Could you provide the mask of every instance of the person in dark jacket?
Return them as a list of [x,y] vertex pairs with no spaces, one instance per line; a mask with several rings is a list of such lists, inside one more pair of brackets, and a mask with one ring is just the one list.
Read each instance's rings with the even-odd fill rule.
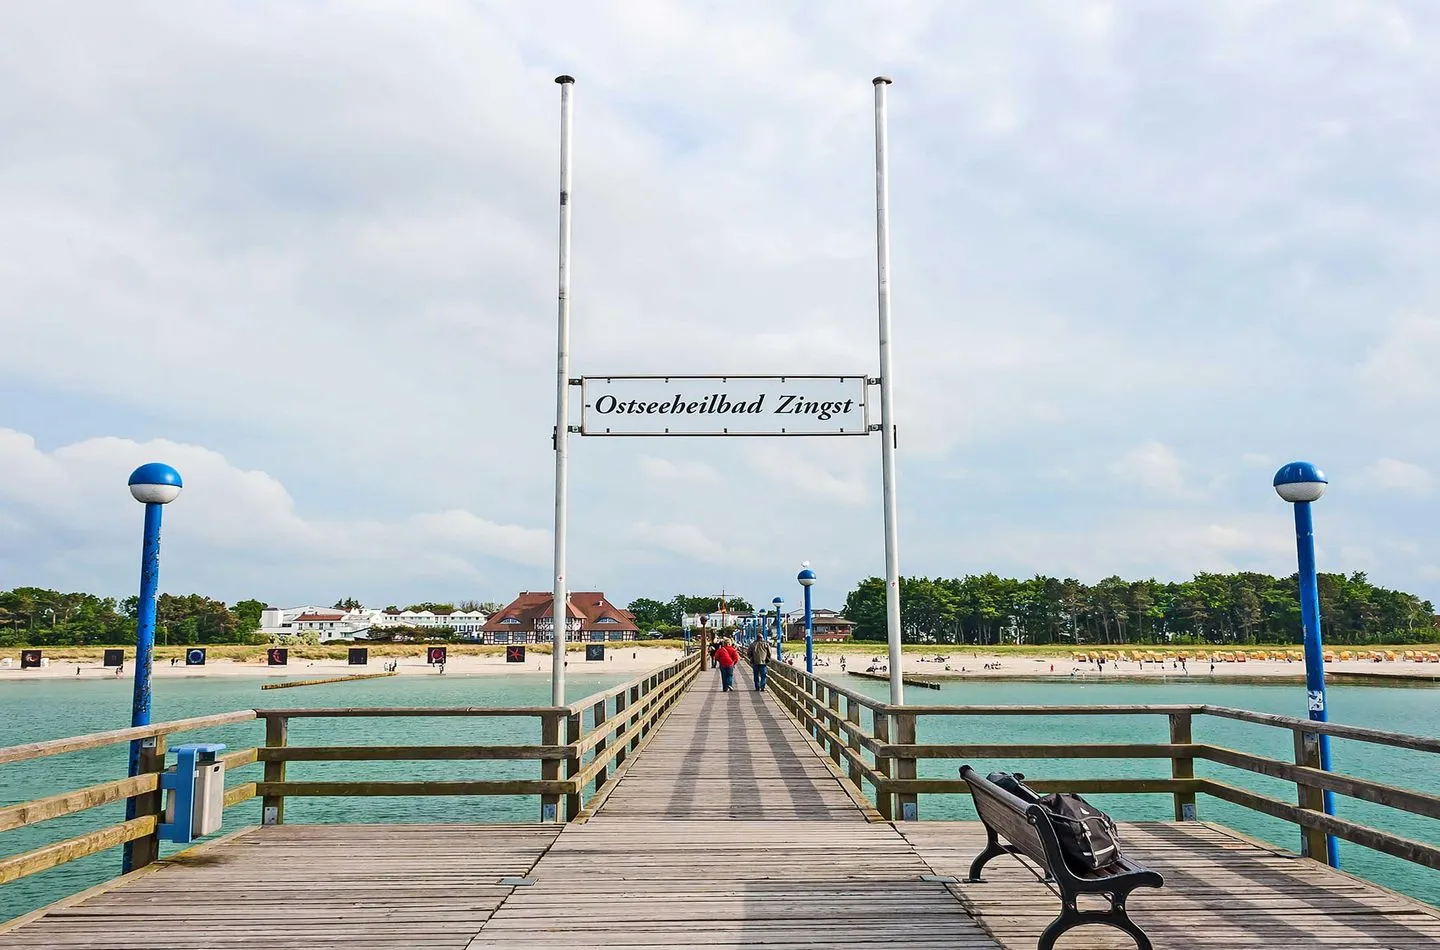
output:
[[766,689],[768,664],[771,655],[771,650],[767,641],[762,637],[758,637],[751,645],[749,652],[749,657],[752,667],[755,689],[759,691]]

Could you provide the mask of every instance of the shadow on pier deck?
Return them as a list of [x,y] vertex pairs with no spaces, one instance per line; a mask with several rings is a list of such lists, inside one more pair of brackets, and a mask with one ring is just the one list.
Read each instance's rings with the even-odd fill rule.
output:
[[[280,825],[251,829],[156,864],[51,907],[0,934],[0,947],[64,950],[393,948],[503,950],[530,948],[714,948],[735,947],[952,950],[1032,948],[1059,903],[1018,865],[991,864],[986,885],[958,883],[985,837],[978,823],[883,821],[841,770],[770,696],[745,689],[724,695],[712,674],[701,674],[619,767],[618,776],[567,825]],[[1440,917],[1434,910],[1308,860],[1199,822],[1127,824],[1122,831],[1128,854],[1164,873],[1167,888],[1133,895],[1130,911],[1161,950],[1294,947],[1429,948],[1440,946]],[[1092,927],[1070,932],[1059,950],[1107,950],[1132,946],[1119,933]]]

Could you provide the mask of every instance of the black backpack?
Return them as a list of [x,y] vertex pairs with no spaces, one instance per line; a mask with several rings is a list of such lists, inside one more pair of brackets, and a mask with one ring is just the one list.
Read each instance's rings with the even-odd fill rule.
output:
[[1117,827],[1112,819],[1076,794],[1052,793],[1041,798],[1039,803],[1049,811],[1062,851],[1076,868],[1088,870],[1102,870],[1120,858]]

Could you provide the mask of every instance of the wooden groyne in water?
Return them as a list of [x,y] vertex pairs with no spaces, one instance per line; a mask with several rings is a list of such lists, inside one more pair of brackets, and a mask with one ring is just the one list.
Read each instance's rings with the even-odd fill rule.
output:
[[[937,690],[941,688],[940,684],[932,680],[919,678],[906,674],[902,674],[902,682],[906,685],[910,685]],[[881,674],[848,670],[847,675],[889,683],[889,674]]]
[[360,674],[278,683],[262,684],[261,689],[275,689],[328,684],[380,678],[398,675],[396,671]]

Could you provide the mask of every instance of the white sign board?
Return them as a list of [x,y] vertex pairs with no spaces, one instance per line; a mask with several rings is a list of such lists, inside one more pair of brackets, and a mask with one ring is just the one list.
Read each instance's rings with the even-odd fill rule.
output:
[[589,376],[582,378],[581,434],[599,436],[771,436],[866,435],[869,430],[866,376]]

